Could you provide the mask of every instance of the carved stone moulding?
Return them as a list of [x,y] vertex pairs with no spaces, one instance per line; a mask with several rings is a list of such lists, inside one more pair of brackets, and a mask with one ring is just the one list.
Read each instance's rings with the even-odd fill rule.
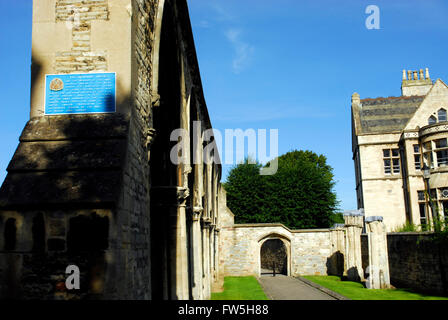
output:
[[185,206],[185,203],[190,194],[188,188],[179,187],[173,186],[156,186],[151,188],[151,201],[154,201],[155,205],[161,206],[176,207]]
[[423,127],[420,131],[420,137],[432,134],[444,132],[448,132],[448,124],[446,123],[444,124],[440,124]]
[[192,212],[192,217],[193,221],[200,221],[202,213],[203,213],[204,208],[201,206],[194,206]]

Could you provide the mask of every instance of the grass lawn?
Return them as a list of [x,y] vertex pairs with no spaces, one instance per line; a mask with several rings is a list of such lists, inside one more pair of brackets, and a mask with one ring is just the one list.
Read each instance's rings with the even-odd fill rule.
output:
[[448,300],[448,297],[431,296],[418,293],[405,289],[383,289],[379,290],[375,289],[366,289],[361,283],[348,281],[342,281],[338,276],[305,276],[303,277],[340,294],[348,298],[355,300]]
[[255,277],[225,277],[224,282],[224,291],[220,293],[212,293],[211,300],[268,300],[260,285]]

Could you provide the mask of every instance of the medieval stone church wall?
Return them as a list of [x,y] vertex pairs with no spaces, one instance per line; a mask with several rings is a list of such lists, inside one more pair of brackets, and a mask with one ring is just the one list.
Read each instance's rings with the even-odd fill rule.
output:
[[[219,198],[221,166],[217,164],[172,164],[169,154],[176,142],[169,142],[172,130],[182,128],[190,134],[195,120],[201,122],[200,139],[204,130],[212,128],[204,99],[186,2],[181,1],[107,0],[89,1],[67,0],[34,0],[33,17],[33,55],[31,101],[31,117],[22,134],[19,146],[8,168],[8,175],[0,191],[0,231],[2,235],[0,246],[0,290],[3,297],[54,299],[89,298],[112,299],[205,299],[209,297],[212,285],[222,283],[220,264],[220,203]],[[114,72],[116,76],[116,113],[45,116],[45,74],[95,73]],[[64,289],[65,269],[71,263],[81,268],[82,290],[69,292]],[[181,143],[188,155],[195,153],[202,159],[202,142],[196,148],[191,139]]]
[[[58,297],[71,298],[64,292],[58,292],[56,286],[64,277],[65,269],[71,262],[82,269],[97,268],[82,273],[82,278],[90,280],[82,283],[83,287],[89,287],[103,298],[123,298],[142,299],[151,297],[150,265],[149,200],[148,128],[151,102],[152,52],[157,1],[106,0],[102,1],[42,0],[33,2],[33,76],[31,106],[31,119],[21,136],[21,143],[10,165],[8,178],[2,188],[3,205],[14,209],[18,206],[42,207],[42,210],[2,211],[2,224],[15,215],[17,239],[13,252],[26,252],[30,254],[3,253],[1,269],[5,278],[15,280],[13,295],[25,297],[53,298]],[[117,112],[113,114],[44,116],[44,87],[46,74],[69,74],[87,72],[116,72]],[[91,259],[102,260],[89,267],[89,263],[66,253],[72,244],[70,237],[73,219],[94,215],[108,219],[101,252]],[[35,255],[36,229],[34,221],[40,216],[43,233],[40,256]],[[14,186],[21,183],[22,178],[24,185],[41,192],[23,190],[18,193]],[[101,275],[100,279],[92,280],[88,274],[95,271]],[[40,278],[32,285],[29,277]],[[87,293],[82,289],[79,298]],[[87,232],[84,227],[78,232]]]
[[[124,98],[126,102],[130,104],[128,111],[129,115],[129,130],[127,140],[127,149],[123,172],[121,188],[117,208],[117,217],[115,233],[111,238],[115,247],[116,271],[109,276],[114,283],[115,297],[124,297],[132,299],[151,299],[150,224],[150,200],[149,196],[150,184],[150,175],[148,154],[149,150],[148,140],[148,124],[150,120],[152,99],[151,95],[152,61],[153,42],[157,7],[157,1],[132,1],[126,5],[119,3],[122,11],[132,13],[131,26],[133,35],[130,42],[132,58],[131,63],[132,77],[131,81],[132,85],[129,97]],[[116,23],[114,28],[119,28],[121,24]]]

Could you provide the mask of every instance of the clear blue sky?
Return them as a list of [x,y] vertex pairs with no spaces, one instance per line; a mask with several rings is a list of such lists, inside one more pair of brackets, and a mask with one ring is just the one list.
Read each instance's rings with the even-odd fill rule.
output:
[[[444,0],[347,0],[341,1],[319,0],[188,0],[205,95],[213,125],[216,129],[279,129],[279,154],[295,149],[307,149],[327,156],[328,162],[334,169],[337,195],[343,211],[356,208],[354,172],[351,150],[350,99],[353,92],[358,92],[362,98],[400,95],[402,69],[417,69],[429,67],[432,79],[448,80],[446,64],[448,49],[448,2]],[[4,180],[7,166],[18,144],[18,138],[29,116],[32,0],[0,0],[0,68],[1,72],[0,81],[0,181]],[[381,9],[380,30],[369,30],[365,27],[366,7],[373,4]],[[230,168],[224,166],[224,176]]]

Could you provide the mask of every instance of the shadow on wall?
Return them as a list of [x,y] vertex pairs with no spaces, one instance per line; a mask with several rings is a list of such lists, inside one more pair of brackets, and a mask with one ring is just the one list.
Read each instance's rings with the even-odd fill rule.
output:
[[342,277],[344,272],[344,254],[339,251],[337,251],[327,258],[326,264],[327,272],[328,275],[333,275],[337,276]]
[[359,282],[361,282],[361,277],[360,279],[358,268],[356,267],[351,267],[351,268],[347,270],[347,279],[350,279],[350,281]]
[[41,72],[42,68],[42,64],[36,59],[34,54],[32,54],[31,65],[31,83],[30,98],[30,102],[34,100],[33,99],[35,92],[35,88],[34,84],[38,78]]
[[[116,248],[116,244],[109,239],[118,232],[114,228],[118,220],[116,207],[119,199],[126,153],[129,119],[119,114],[67,115],[39,117],[29,120],[20,136],[20,143],[8,167],[8,174],[0,190],[0,279],[1,295],[8,298],[53,299],[59,294],[67,298],[91,298],[103,294],[106,271],[112,266],[107,266],[105,254]],[[81,290],[69,296],[64,290],[66,267],[71,264],[79,266],[81,270]],[[32,57],[32,88],[41,71],[41,63]],[[131,102],[130,97],[117,102],[117,109],[128,110]],[[11,218],[11,212],[21,219]],[[121,91],[117,82],[117,92]]]

